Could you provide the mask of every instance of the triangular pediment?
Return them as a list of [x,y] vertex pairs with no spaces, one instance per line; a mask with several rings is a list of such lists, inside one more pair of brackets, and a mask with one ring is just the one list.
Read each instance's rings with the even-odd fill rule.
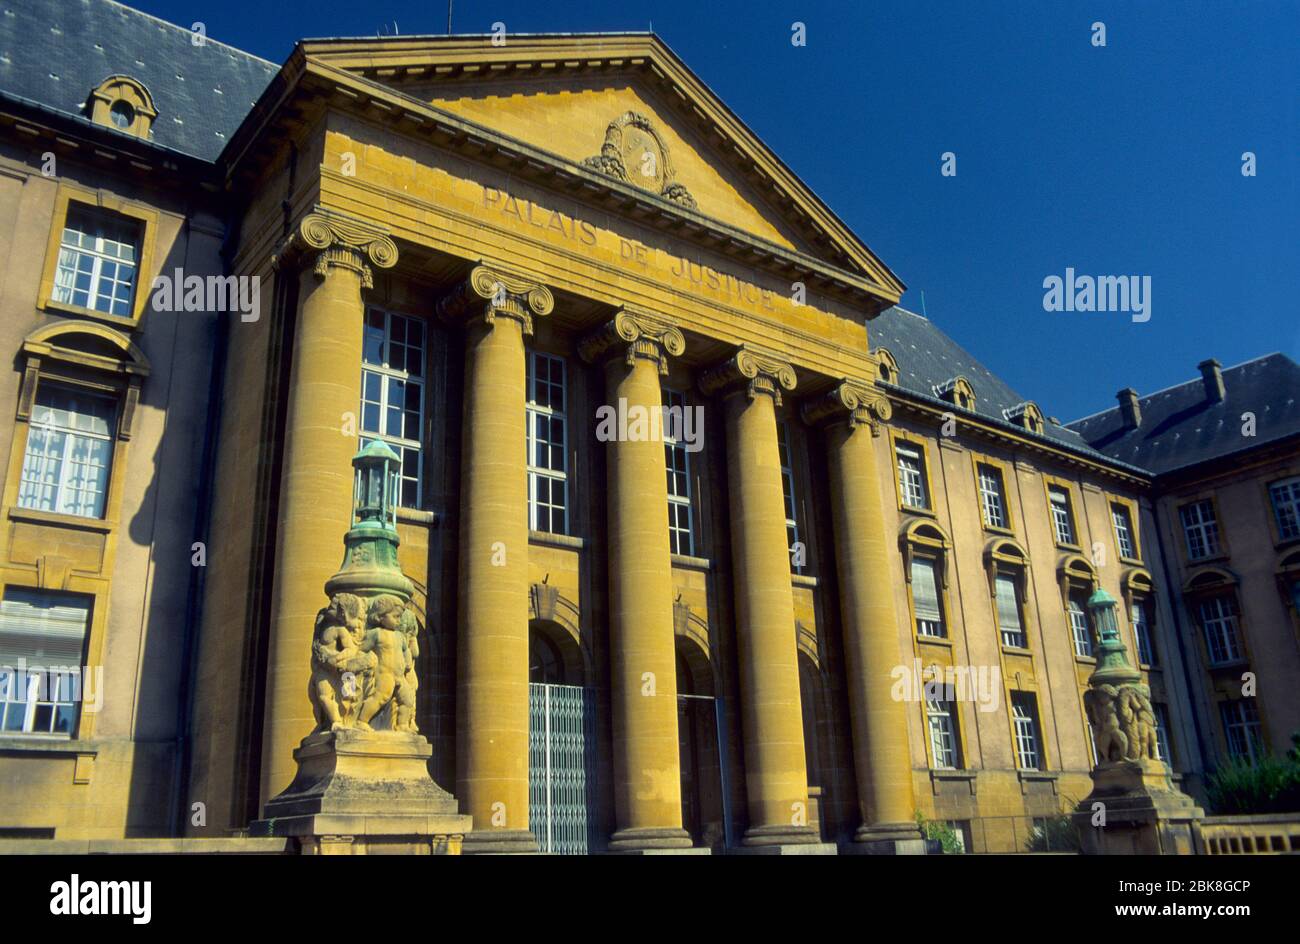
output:
[[640,189],[770,244],[857,274],[878,287],[881,298],[895,301],[904,288],[895,275],[741,122],[657,38],[649,34],[604,34],[587,36],[510,36],[504,46],[493,46],[491,37],[423,37],[306,41],[301,48],[308,59],[385,86],[473,124]]

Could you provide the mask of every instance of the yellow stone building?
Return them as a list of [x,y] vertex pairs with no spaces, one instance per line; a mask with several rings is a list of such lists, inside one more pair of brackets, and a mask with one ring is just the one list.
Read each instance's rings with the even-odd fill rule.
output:
[[[1027,849],[1089,790],[1093,754],[1081,697],[1094,664],[1087,595],[1099,585],[1123,602],[1123,636],[1153,687],[1164,755],[1189,790],[1214,758],[1257,742],[1254,728],[1217,729],[1210,702],[1229,696],[1225,665],[1197,663],[1178,631],[1210,579],[1240,587],[1268,738],[1276,750],[1300,721],[1280,679],[1297,678],[1295,561],[1248,550],[1255,530],[1232,535],[1234,567],[1186,569],[1170,515],[1211,485],[1170,480],[1023,400],[925,318],[896,307],[905,285],[652,34],[414,38],[304,40],[280,67],[107,1],[64,23],[56,4],[36,1],[0,23],[0,39],[61,31],[54,48],[32,40],[0,99],[0,199],[4,332],[16,369],[0,393],[12,414],[0,536],[0,656],[86,666],[82,700],[55,684],[41,700],[8,683],[0,743],[0,839],[240,836],[294,776],[293,750],[314,725],[307,695],[313,626],[349,524],[357,444],[381,439],[401,455],[400,556],[424,626],[418,723],[435,748],[431,774],[474,820],[464,851],[910,852],[922,848],[916,817],[950,822],[970,851]],[[1293,428],[1248,484],[1223,471],[1217,494],[1244,507],[1297,466]],[[1253,595],[1259,567],[1276,583],[1270,599]]]

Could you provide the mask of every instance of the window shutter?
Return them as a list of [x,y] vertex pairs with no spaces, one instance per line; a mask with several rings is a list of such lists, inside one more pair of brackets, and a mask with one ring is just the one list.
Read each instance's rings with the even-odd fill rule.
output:
[[922,558],[913,558],[911,566],[913,600],[916,618],[923,620],[940,621],[941,617],[935,571],[936,564],[933,560]]
[[1008,576],[998,575],[995,580],[997,609],[1000,629],[1010,631],[1018,632],[1022,630],[1014,580]]
[[19,659],[25,659],[29,671],[38,666],[44,668],[81,666],[89,613],[88,607],[73,598],[14,588],[8,588],[0,608],[0,665],[16,669]]

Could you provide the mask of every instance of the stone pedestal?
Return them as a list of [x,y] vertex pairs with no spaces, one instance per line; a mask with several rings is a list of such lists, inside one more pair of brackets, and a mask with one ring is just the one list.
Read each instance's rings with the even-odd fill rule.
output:
[[1094,789],[1078,806],[1073,816],[1084,854],[1131,854],[1154,855],[1194,854],[1193,824],[1205,815],[1191,797],[1174,787],[1165,766],[1158,762],[1113,761],[1101,763],[1091,773]]
[[463,837],[471,829],[471,816],[460,814],[455,798],[435,784],[426,768],[432,752],[428,740],[416,733],[345,729],[309,735],[293,753],[299,769],[290,787],[266,804],[264,818],[251,824],[251,835],[294,838],[304,854],[460,854]]

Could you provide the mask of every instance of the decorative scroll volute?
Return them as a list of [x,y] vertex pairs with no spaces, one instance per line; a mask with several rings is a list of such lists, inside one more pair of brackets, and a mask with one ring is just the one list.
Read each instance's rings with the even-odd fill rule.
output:
[[869,425],[874,435],[878,435],[882,427],[892,416],[892,407],[885,395],[870,384],[846,378],[823,397],[803,404],[802,412],[805,421],[814,425],[824,422],[847,421],[852,428],[864,425]]
[[760,394],[771,395],[778,406],[782,403],[781,390],[791,391],[796,387],[797,379],[793,366],[775,355],[744,346],[732,357],[706,372],[700,380],[700,388],[705,395],[710,396],[719,391],[735,386],[745,385],[747,396],[751,399]]
[[579,355],[589,363],[595,363],[611,353],[624,353],[629,367],[639,357],[654,361],[661,375],[668,374],[668,356],[680,356],[685,351],[685,340],[683,334],[670,320],[622,307],[615,317],[586,336],[579,344]]
[[518,274],[509,272],[496,265],[481,262],[472,269],[468,278],[439,302],[437,308],[439,316],[448,320],[468,319],[481,316],[490,326],[499,315],[521,321],[524,335],[533,335],[533,317],[542,317],[550,314],[554,307],[554,297],[547,287]]
[[388,269],[396,264],[399,255],[396,244],[383,230],[365,222],[329,211],[319,209],[304,216],[291,236],[275,255],[274,262],[279,267],[287,257],[295,254],[314,255],[314,272],[323,278],[331,267],[340,267],[357,273],[364,288],[373,288],[373,268]]

